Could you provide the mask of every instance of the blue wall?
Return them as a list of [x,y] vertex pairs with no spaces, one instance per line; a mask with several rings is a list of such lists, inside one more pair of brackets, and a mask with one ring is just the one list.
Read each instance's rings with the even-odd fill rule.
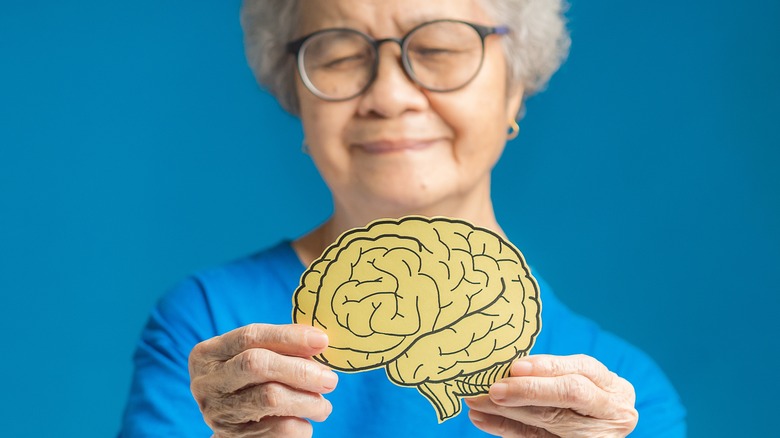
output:
[[[298,235],[324,219],[329,211],[328,195],[307,157],[300,153],[300,126],[255,85],[242,55],[237,0],[38,1],[0,0],[0,309],[3,436],[109,436],[116,430],[131,372],[130,357],[149,308],[166,288],[189,272],[243,255],[284,237]],[[780,4],[775,0],[707,0],[638,2],[573,0],[570,16],[574,42],[571,58],[546,92],[530,101],[520,138],[512,142],[495,172],[495,197],[500,221],[534,266],[572,307],[649,351],[667,371],[689,408],[691,437],[766,436],[777,431],[769,407],[777,405],[778,287],[774,277],[780,260],[780,137],[777,120],[780,115]]]

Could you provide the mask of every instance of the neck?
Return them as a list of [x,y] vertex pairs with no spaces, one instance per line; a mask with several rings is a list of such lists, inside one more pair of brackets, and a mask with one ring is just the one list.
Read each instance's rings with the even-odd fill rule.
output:
[[433,205],[411,208],[407,206],[396,208],[365,208],[365,204],[359,205],[351,205],[338,202],[334,202],[334,213],[327,221],[306,235],[293,242],[293,247],[305,266],[310,265],[331,244],[336,241],[341,234],[353,228],[364,227],[373,221],[385,218],[399,218],[410,215],[417,215],[429,217],[440,216],[463,219],[477,226],[491,230],[506,238],[496,219],[488,188],[487,195],[458,197],[454,199],[448,199]]

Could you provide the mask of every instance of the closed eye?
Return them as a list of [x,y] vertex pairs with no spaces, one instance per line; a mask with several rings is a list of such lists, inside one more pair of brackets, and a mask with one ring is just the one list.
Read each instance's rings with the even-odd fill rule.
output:
[[336,58],[323,63],[321,67],[327,69],[345,69],[359,67],[365,65],[367,61],[367,55],[360,53],[352,55]]
[[422,48],[416,48],[412,51],[416,56],[431,57],[437,56],[444,55],[454,54],[458,52],[457,50],[450,48],[426,47]]

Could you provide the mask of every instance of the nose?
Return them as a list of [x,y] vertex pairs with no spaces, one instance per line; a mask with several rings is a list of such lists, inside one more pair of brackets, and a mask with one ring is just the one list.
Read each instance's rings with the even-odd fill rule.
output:
[[388,118],[396,117],[408,111],[417,111],[427,108],[428,102],[426,94],[409,76],[402,65],[400,44],[383,44],[387,42],[401,43],[393,38],[377,41],[377,51],[378,63],[376,75],[372,83],[360,99],[358,111],[361,116],[376,116]]

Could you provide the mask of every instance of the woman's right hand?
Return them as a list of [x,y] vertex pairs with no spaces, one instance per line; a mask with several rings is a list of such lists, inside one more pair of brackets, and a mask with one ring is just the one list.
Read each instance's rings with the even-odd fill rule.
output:
[[332,405],[321,395],[330,392],[336,387],[338,376],[327,367],[312,360],[311,356],[322,352],[328,344],[328,339],[324,332],[312,326],[251,324],[199,343],[193,349],[189,357],[189,368],[192,393],[199,406],[205,420],[218,438],[239,437],[296,437],[312,435],[312,427],[308,420],[324,421],[332,411]]

